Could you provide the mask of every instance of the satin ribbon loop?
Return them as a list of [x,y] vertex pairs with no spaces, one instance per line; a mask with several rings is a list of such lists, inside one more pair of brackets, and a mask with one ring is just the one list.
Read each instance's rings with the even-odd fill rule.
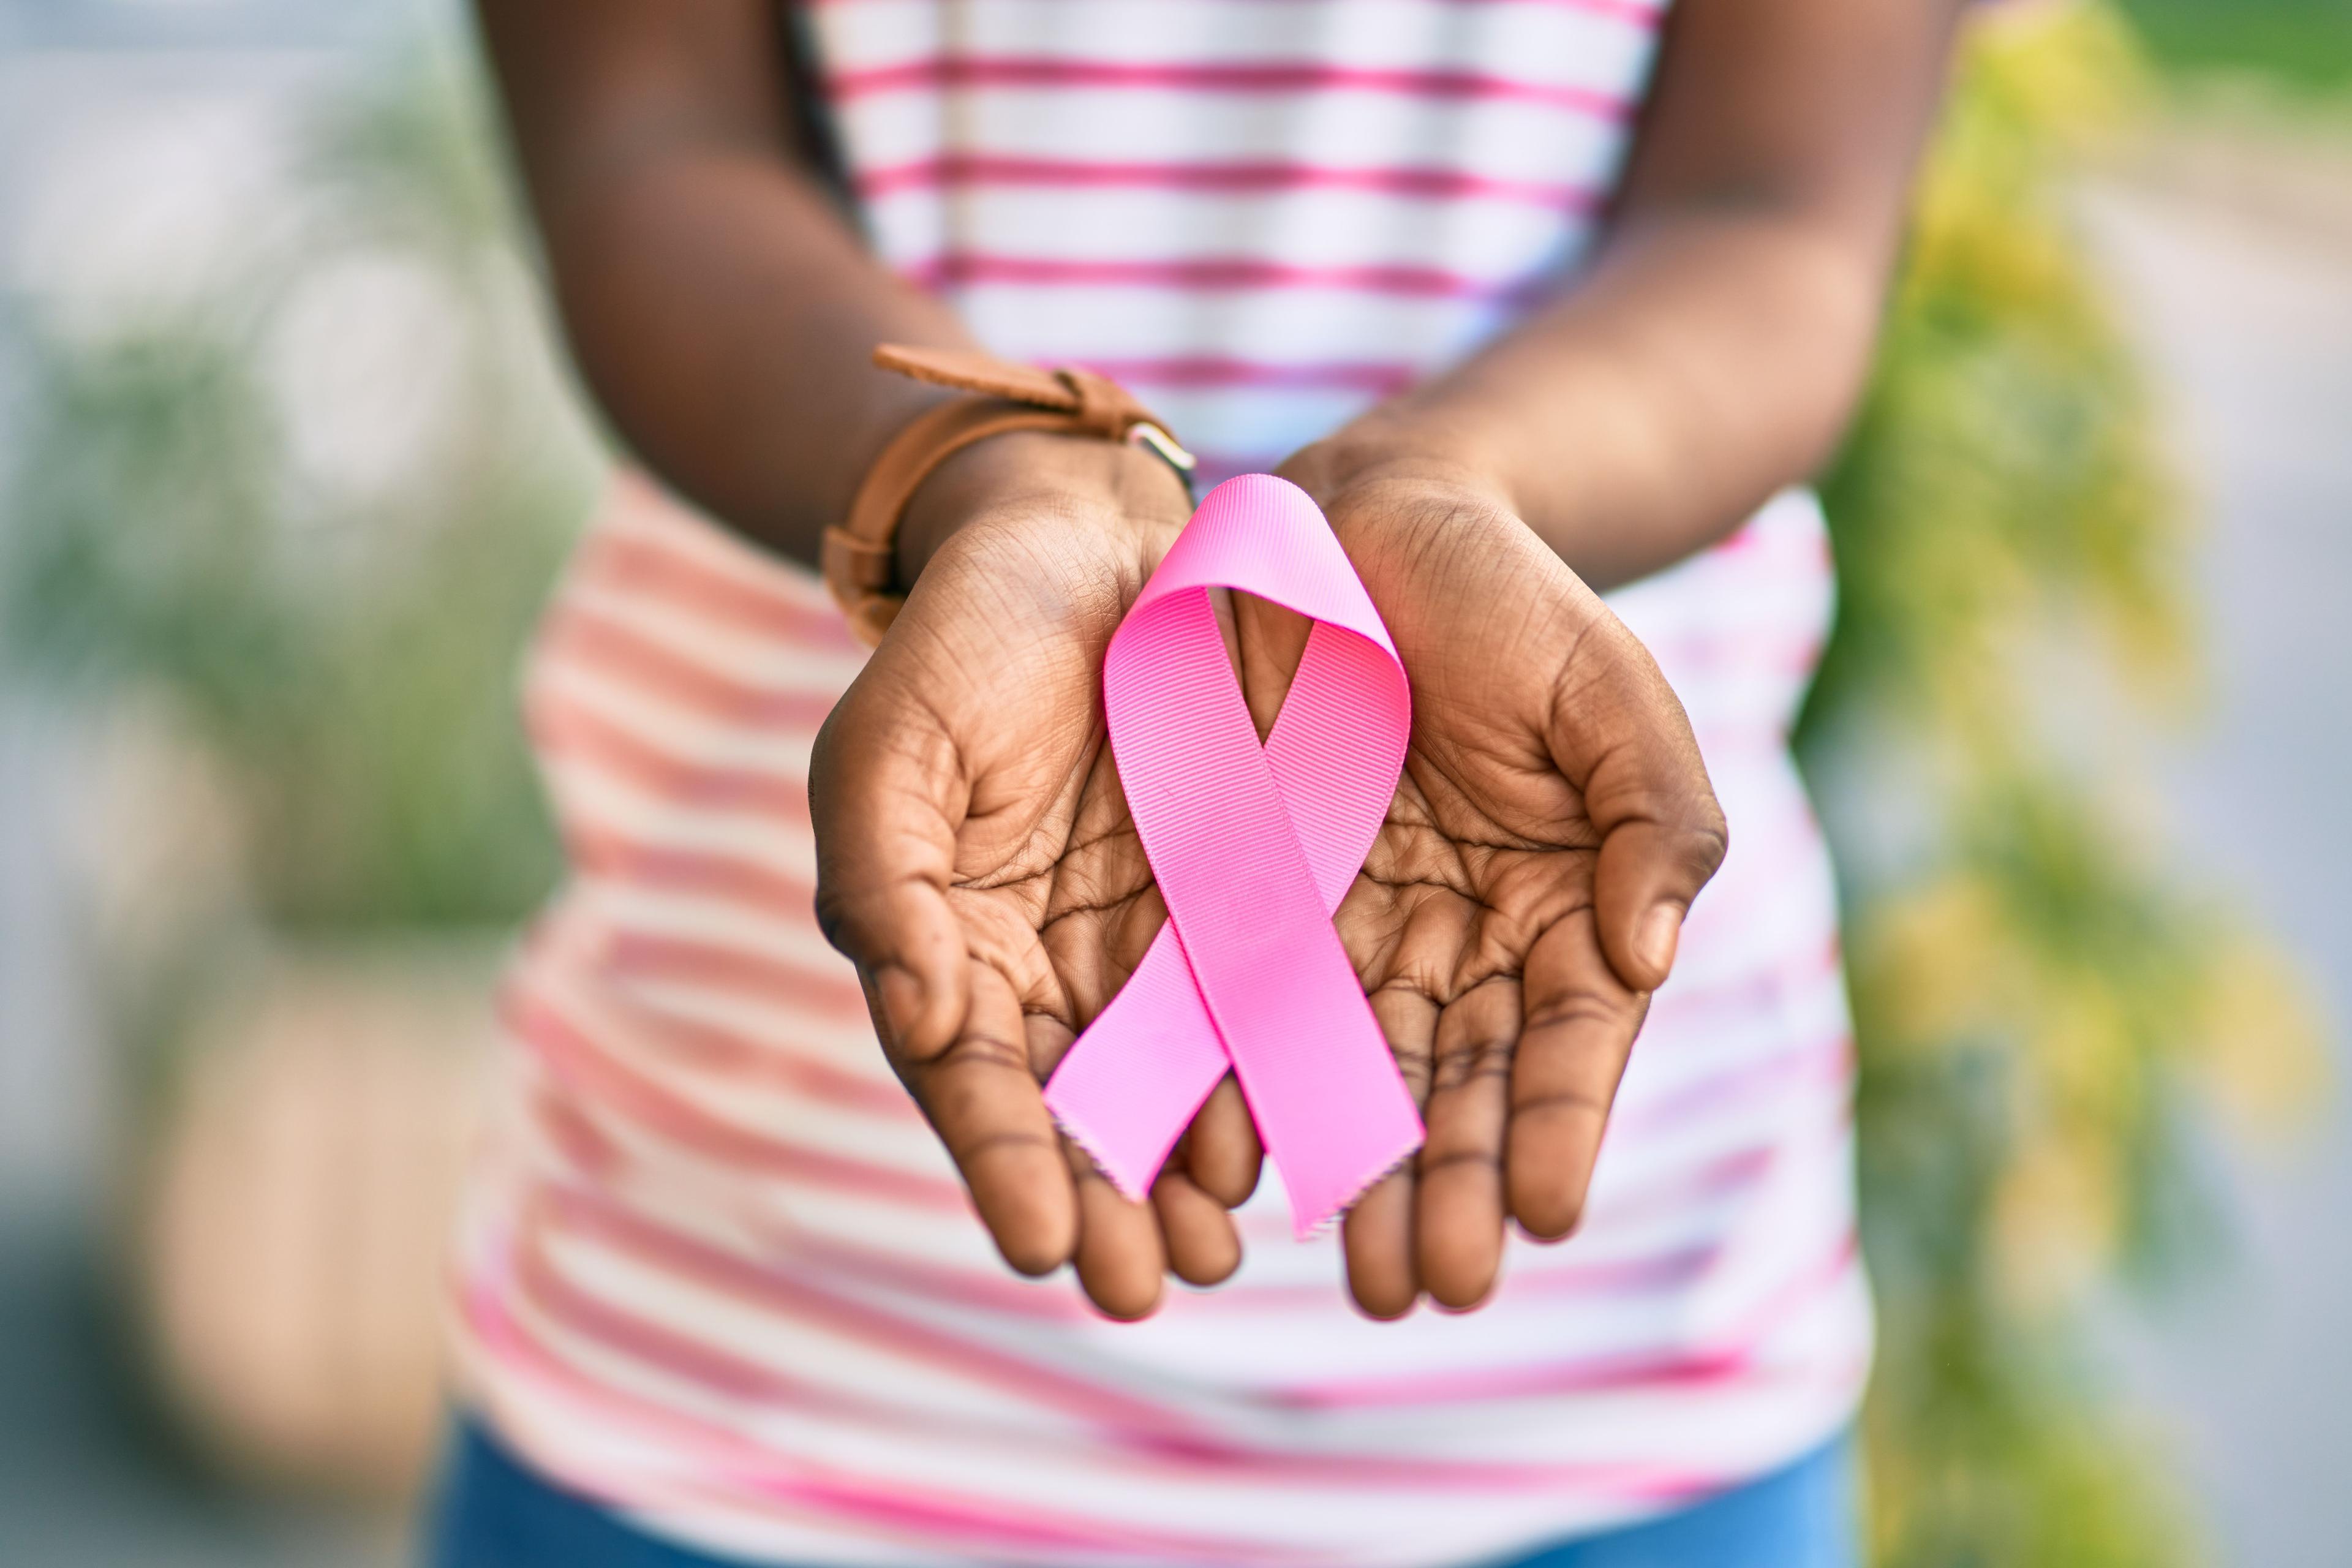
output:
[[[1422,1121],[1330,920],[1382,824],[1404,757],[1411,721],[1409,684],[1388,632],[1320,511],[1301,489],[1270,475],[1248,475],[1221,484],[1201,505],[1114,635],[1106,657],[1103,690],[1113,755],[1144,848],[1170,915],[1132,978],[1073,1046],[1046,1087],[1047,1106],[1128,1196],[1141,1198],[1201,1104],[1231,1068],[1286,1190],[1301,1237],[1326,1223],[1422,1143]],[[1213,588],[1234,589],[1282,605],[1315,621],[1294,683],[1263,747],[1229,661],[1209,593]]]

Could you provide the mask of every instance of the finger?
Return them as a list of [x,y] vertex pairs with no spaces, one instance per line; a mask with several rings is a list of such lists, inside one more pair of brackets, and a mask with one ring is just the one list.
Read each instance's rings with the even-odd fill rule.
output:
[[1520,1026],[1518,984],[1497,979],[1475,987],[1445,1007],[1437,1023],[1432,1088],[1425,1116],[1426,1141],[1418,1159],[1415,1238],[1419,1279],[1433,1300],[1446,1308],[1465,1309],[1486,1299],[1499,1271],[1504,1242],[1505,1204],[1503,1159],[1511,1066]]
[[[1421,1291],[1413,1237],[1415,1177],[1411,1161],[1368,1189],[1348,1212],[1341,1231],[1350,1292],[1365,1312],[1381,1320],[1402,1316],[1412,1308]],[[1427,995],[1402,986],[1384,986],[1370,994],[1370,1003],[1417,1106],[1428,1100],[1438,1008]]]
[[1253,1196],[1262,1176],[1263,1149],[1256,1128],[1235,1079],[1229,1072],[1211,1093],[1186,1135],[1183,1166],[1192,1183],[1231,1210]]
[[1556,685],[1549,739],[1557,764],[1583,795],[1588,816],[1601,840],[1594,889],[1600,944],[1620,980],[1633,991],[1654,991],[1671,971],[1682,921],[1697,893],[1720,865],[1727,845],[1727,828],[1685,713],[1644,647],[1612,616],[1579,639],[1569,668]]
[[1529,1234],[1543,1239],[1563,1238],[1579,1224],[1612,1099],[1647,1005],[1647,994],[1632,991],[1621,982],[1600,950],[1590,910],[1580,910],[1547,930],[1531,948],[1524,973],[1522,1027],[1512,1067],[1505,1168],[1511,1213]]
[[1159,1304],[1168,1267],[1158,1213],[1150,1202],[1136,1203],[1119,1193],[1079,1146],[1066,1141],[1065,1167],[1076,1183],[1079,1219],[1074,1262],[1082,1289],[1098,1309],[1115,1320],[1134,1321],[1150,1315]]
[[909,1088],[959,1168],[982,1219],[1009,1264],[1024,1274],[1041,1276],[1071,1258],[1080,1223],[1069,1168],[1034,1070],[1023,1013],[1009,982],[996,971],[974,962],[965,987],[971,1001],[966,1016],[947,1048],[924,1060],[909,1060],[903,1068]]
[[1413,1184],[1408,1173],[1400,1170],[1378,1181],[1348,1211],[1341,1228],[1348,1287],[1358,1306],[1368,1315],[1381,1321],[1398,1319],[1410,1312],[1419,1297],[1419,1286],[1412,1256]]
[[1163,1173],[1151,1188],[1151,1202],[1158,1217],[1170,1268],[1179,1279],[1196,1286],[1216,1285],[1230,1277],[1242,1260],[1242,1244],[1226,1205],[1216,1196],[1203,1190],[1184,1173],[1172,1170]]
[[961,784],[953,744],[919,706],[893,703],[887,677],[876,686],[852,689],[828,717],[815,742],[810,770],[810,806],[818,851],[817,919],[829,942],[856,963],[868,984],[868,1000],[886,1046],[898,1058],[922,1060],[947,1047],[967,1015],[967,943],[945,897],[951,879]]

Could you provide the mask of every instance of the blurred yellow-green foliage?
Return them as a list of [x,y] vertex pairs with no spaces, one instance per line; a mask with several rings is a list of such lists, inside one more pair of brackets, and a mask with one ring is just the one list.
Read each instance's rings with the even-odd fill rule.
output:
[[2200,1555],[2161,1464],[2103,1403],[2079,1335],[2084,1309],[2104,1285],[2157,1276],[2206,1242],[2184,1124],[2218,1099],[2279,1104],[2315,1070],[2316,1037],[2292,976],[2231,914],[2173,877],[2139,828],[2136,784],[2095,745],[2110,707],[2165,704],[2193,686],[2194,644],[2179,553],[2183,523],[2133,356],[2068,214],[2069,182],[2085,154],[2126,129],[2148,92],[2131,34],[2103,5],[2042,5],[1995,10],[1971,28],[1953,103],[1924,177],[1915,231],[1874,384],[1846,450],[1824,488],[1841,567],[1842,619],[1800,739],[1841,851],[1863,1084],[1859,1117],[1866,1245],[1882,1308],[1882,1352],[1866,1421],[1876,1560],[1903,1568],[2158,1568]]

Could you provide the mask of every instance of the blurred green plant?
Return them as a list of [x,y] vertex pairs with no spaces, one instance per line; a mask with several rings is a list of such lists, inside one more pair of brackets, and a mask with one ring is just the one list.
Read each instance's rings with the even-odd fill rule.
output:
[[2301,90],[2331,94],[2352,92],[2352,6],[2340,0],[2126,0],[2126,9],[2158,60],[2170,71],[2194,76],[2222,72],[2249,73]]
[[1841,621],[1799,737],[1842,858],[1862,1080],[1858,1121],[1865,1240],[1882,1310],[1882,1351],[1865,1421],[1876,1561],[1901,1568],[2158,1568],[2197,1559],[2196,1532],[2168,1489],[2161,1462],[2102,1403],[2081,1330],[2093,1293],[2118,1280],[2158,1280],[2210,1240],[2185,1129],[2214,1101],[2288,1103],[2316,1069],[2315,1033],[2294,977],[2232,914],[2180,881],[2134,829],[2135,790],[2114,764],[2084,752],[2084,702],[2160,708],[2194,681],[2189,615],[2176,573],[2183,531],[2135,362],[2067,216],[2067,176],[2088,149],[2128,122],[2145,85],[2132,37],[2110,7],[2083,3],[1996,10],[1971,28],[1954,101],[1925,174],[1911,248],[1865,407],[1824,489],[1842,574]]
[[[13,658],[86,701],[159,699],[228,780],[253,905],[274,929],[307,932],[511,924],[544,895],[557,866],[552,836],[516,723],[514,685],[520,644],[585,504],[591,468],[530,328],[531,307],[470,84],[418,61],[336,101],[305,131],[277,232],[217,291],[96,321],[28,307],[21,325],[27,372],[0,585],[0,623]],[[347,388],[372,377],[370,301],[416,316],[442,368],[411,390],[436,407],[390,410],[417,437],[393,473],[355,486],[307,472],[282,342],[310,311],[308,352]],[[341,268],[345,289],[341,314],[319,311],[317,287]]]

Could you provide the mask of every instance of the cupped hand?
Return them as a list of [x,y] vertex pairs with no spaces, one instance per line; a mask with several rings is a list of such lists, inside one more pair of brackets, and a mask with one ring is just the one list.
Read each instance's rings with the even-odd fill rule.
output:
[[1158,460],[1129,449],[1055,437],[1000,437],[957,458],[918,500],[952,525],[925,562],[898,620],[819,733],[810,777],[819,856],[818,917],[830,940],[856,963],[885,1052],[958,1164],[982,1219],[1013,1268],[1040,1275],[1071,1260],[1089,1298],[1112,1316],[1139,1317],[1158,1302],[1165,1272],[1204,1285],[1228,1276],[1241,1255],[1228,1212],[1256,1185],[1259,1156],[1249,1117],[1230,1080],[1211,1099],[1145,1205],[1127,1201],[1055,1128],[1040,1091],[1055,1061],[1138,964],[1165,916],[1106,745],[1098,692],[1103,655],[1111,636],[1190,510],[1180,485]]
[[[1424,1290],[1446,1308],[1474,1306],[1494,1287],[1508,1220],[1538,1238],[1559,1239],[1577,1226],[1613,1095],[1653,992],[1671,969],[1683,915],[1726,851],[1726,830],[1686,717],[1647,651],[1569,568],[1474,477],[1440,468],[1381,472],[1333,484],[1305,454],[1298,476],[1318,497],[1391,631],[1412,684],[1414,724],[1402,780],[1365,867],[1333,918],[1404,1074],[1423,1107],[1428,1139],[1416,1158],[1369,1191],[1347,1214],[1343,1232],[1349,1287],[1361,1308],[1379,1318],[1403,1314]],[[1263,733],[1279,707],[1304,646],[1307,623],[1261,600],[1235,605],[1244,688]]]
[[[1360,1198],[1343,1225],[1349,1288],[1367,1312],[1395,1317],[1425,1292],[1449,1308],[1475,1305],[1494,1286],[1507,1223],[1552,1239],[1575,1227],[1615,1089],[1653,991],[1670,969],[1681,917],[1723,856],[1725,828],[1681,707],[1636,638],[1475,476],[1405,468],[1334,483],[1307,462],[1297,476],[1318,497],[1389,626],[1413,685],[1414,734],[1387,820],[1335,921],[1428,1126],[1421,1154]],[[1103,649],[1186,514],[1165,475],[1108,486],[1055,473],[1061,453],[1009,438],[989,446],[996,477],[926,565],[900,619],[825,725],[811,771],[823,922],[858,966],[885,1050],[960,1166],[982,1219],[1014,1268],[1039,1274],[1072,1259],[1087,1295],[1116,1317],[1150,1311],[1165,1270],[1206,1285],[1232,1272],[1240,1247],[1227,1215],[1258,1179],[1255,1134],[1230,1077],[1204,1107],[1145,1205],[1127,1202],[1054,1127],[1038,1087],[1070,1043],[1130,975],[1165,917],[1115,774],[1097,701]],[[1259,600],[1231,606],[1241,679],[1262,732],[1272,723],[1305,643],[1307,623]]]

